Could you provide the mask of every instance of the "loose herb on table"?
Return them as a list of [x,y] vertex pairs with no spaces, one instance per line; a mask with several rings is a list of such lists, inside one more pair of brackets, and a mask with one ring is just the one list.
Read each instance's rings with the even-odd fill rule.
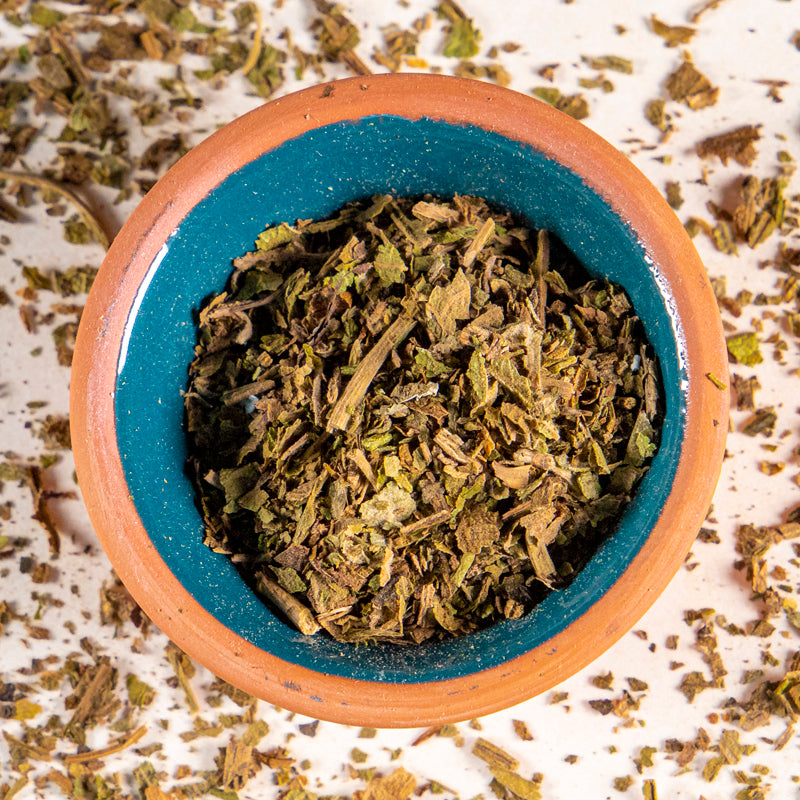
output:
[[199,338],[185,401],[193,473],[206,526],[205,541],[212,549],[230,555],[245,579],[305,634],[323,628],[340,641],[423,641],[470,633],[501,619],[522,617],[552,590],[567,586],[611,531],[656,448],[661,403],[658,372],[629,299],[618,286],[589,278],[561,244],[472,197],[408,199],[379,196],[347,206],[327,220],[270,226],[257,239],[255,250],[238,259],[226,290],[210,299],[199,312]]

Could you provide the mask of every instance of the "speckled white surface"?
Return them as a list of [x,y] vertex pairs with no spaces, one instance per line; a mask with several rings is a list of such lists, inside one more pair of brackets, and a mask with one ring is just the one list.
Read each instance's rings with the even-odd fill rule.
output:
[[[260,749],[286,745],[299,760],[308,759],[308,790],[345,796],[365,785],[345,769],[354,746],[368,754],[365,764],[386,772],[401,765],[423,782],[434,781],[448,787],[440,797],[493,797],[487,766],[470,753],[475,738],[483,736],[519,758],[521,775],[542,772],[544,798],[641,798],[644,779],[655,779],[659,798],[734,798],[743,787],[733,772],[765,765],[763,785],[775,799],[800,797],[800,736],[778,752],[769,742],[784,730],[783,720],[741,735],[741,742],[758,748],[709,784],[701,774],[713,752],[700,753],[683,773],[664,747],[668,739],[691,740],[703,726],[714,741],[736,722],[713,721],[729,698],[744,699],[750,690],[740,682],[745,670],[764,668],[767,676],[782,676],[784,668],[762,666],[762,652],[768,649],[782,662],[800,647],[800,633],[778,616],[771,620],[779,629],[769,638],[733,636],[717,627],[720,652],[728,672],[725,689],[708,689],[689,704],[677,688],[684,672],[707,671],[683,613],[688,609],[712,608],[740,626],[759,617],[763,606],[752,598],[743,572],[733,569],[735,528],[738,524],[774,525],[800,497],[794,478],[798,472],[798,341],[778,318],[763,320],[763,365],[734,371],[759,377],[758,406],[775,405],[779,419],[774,437],[752,439],[737,431],[747,414],[734,411],[726,461],[711,516],[721,544],[697,543],[684,568],[637,626],[604,656],[558,688],[570,697],[553,706],[549,694],[479,720],[482,731],[460,723],[461,747],[453,738],[432,738],[413,748],[419,730],[381,731],[372,739],[358,738],[358,729],[322,722],[313,739],[298,731],[303,719],[261,704],[258,712],[271,728]],[[634,75],[606,72],[616,90],[583,89],[592,109],[586,124],[621,149],[662,190],[668,180],[680,181],[685,202],[678,215],[710,219],[705,203],[720,202],[740,175],[775,176],[779,149],[800,157],[800,52],[788,40],[800,27],[799,2],[728,0],[704,15],[689,49],[698,68],[721,88],[718,105],[698,111],[667,101],[678,131],[664,144],[642,113],[647,100],[665,96],[664,79],[680,64],[681,50],[668,48],[647,27],[653,11],[669,24],[684,24],[698,4],[681,0],[655,0],[651,3],[538,0],[485,4],[462,0],[484,35],[480,64],[490,46],[513,40],[523,47],[499,58],[521,92],[546,83],[536,70],[558,62],[555,85],[568,94],[579,90],[577,78],[595,76],[580,56],[621,55],[634,61]],[[130,671],[157,688],[156,701],[138,717],[149,729],[137,747],[161,741],[163,750],[150,758],[169,788],[178,764],[208,770],[230,733],[186,743],[179,736],[194,725],[179,690],[166,685],[172,671],[163,656],[166,639],[154,629],[134,654],[130,647],[140,632],[130,625],[117,629],[99,624],[98,591],[111,572],[79,501],[66,499],[53,502],[63,535],[55,583],[36,585],[17,568],[20,553],[47,560],[47,543],[42,529],[30,519],[30,495],[7,484],[0,501],[14,500],[11,522],[0,522],[2,535],[30,538],[31,544],[0,564],[0,599],[33,616],[39,604],[33,592],[46,592],[63,602],[61,609],[45,604],[36,623],[52,630],[52,640],[33,640],[19,622],[7,624],[0,645],[0,680],[8,682],[32,680],[18,672],[34,658],[80,652],[80,639],[88,636],[124,677]],[[67,413],[69,371],[56,365],[48,326],[27,334],[19,320],[21,264],[49,268],[101,261],[99,247],[63,245],[59,221],[46,216],[41,202],[25,211],[25,225],[0,224],[0,234],[11,238],[0,256],[0,282],[14,302],[0,308],[0,450],[27,456],[42,452],[31,426],[46,413]],[[797,232],[731,256],[717,252],[704,236],[694,240],[711,276],[726,276],[729,291],[774,292],[779,272],[759,265],[774,257],[780,242],[800,248]],[[756,122],[763,124],[758,158],[751,168],[698,159],[693,146],[704,137]],[[380,0],[347,2],[347,14],[363,28],[362,58],[367,60],[384,24],[407,24],[431,9],[432,3],[409,0],[406,8]],[[192,143],[221,123],[261,103],[234,77],[225,92],[208,91],[205,108],[194,114],[185,131]],[[309,48],[310,3],[287,0],[279,10],[262,1],[267,40],[288,26],[299,44]],[[629,676],[646,681],[649,687],[627,720],[598,714],[587,701],[621,696]],[[795,597],[800,589],[800,564],[788,541],[769,551],[769,567],[783,565]],[[32,173],[47,168],[60,123],[56,118],[24,160]],[[277,797],[280,791],[266,768],[238,792],[241,799]],[[33,726],[63,711],[65,692],[40,690],[28,697],[43,707]],[[420,54],[449,72],[454,63],[436,52],[442,40],[436,24],[423,38]],[[113,205],[114,191],[95,195],[111,225],[118,228],[136,202]],[[200,699],[200,717],[209,721],[219,714],[201,699],[212,676],[201,668],[191,681]],[[125,774],[143,759],[131,751],[107,760],[106,770]],[[73,489],[68,453],[53,471],[53,489]],[[748,306],[740,318],[723,315],[738,330],[749,330],[753,319],[762,319],[763,306]],[[760,79],[787,80],[780,103],[770,99]],[[657,748],[652,765],[639,773],[633,760],[644,746]],[[0,739],[0,785],[18,777],[7,769],[7,744]],[[23,40],[19,30],[0,19],[0,38],[7,44]],[[103,747],[112,734],[103,726],[87,734],[89,747]],[[757,466],[760,460],[787,462],[782,473],[768,478]],[[611,671],[616,676],[611,691],[594,687],[590,678]],[[512,720],[525,720],[534,738],[524,742],[513,731]],[[53,788],[39,792],[31,782],[16,798],[57,796]],[[773,359],[773,333],[788,343],[780,362]],[[627,793],[614,790],[613,779],[629,774],[634,780]],[[301,84],[289,73],[281,94],[314,81],[310,73]],[[22,723],[0,718],[1,729],[18,736]],[[41,293],[38,306],[44,311],[58,298]],[[677,651],[664,646],[669,635],[680,636]],[[155,139],[175,131],[164,128],[148,132]],[[31,411],[28,402],[46,400],[47,407]],[[328,78],[345,75],[339,67],[329,67]],[[74,635],[62,627],[68,619],[76,624]],[[33,776],[47,770],[47,764],[35,764]],[[787,194],[800,193],[797,176]],[[133,141],[134,153],[147,145]],[[671,165],[656,159],[672,155]]]

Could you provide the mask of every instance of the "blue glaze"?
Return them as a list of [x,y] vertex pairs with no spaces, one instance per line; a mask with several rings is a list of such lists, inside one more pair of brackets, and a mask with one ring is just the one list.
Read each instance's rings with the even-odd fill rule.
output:
[[[290,141],[232,174],[189,213],[155,261],[127,323],[116,391],[117,438],[127,481],[139,514],[157,550],[178,579],[206,610],[253,644],[281,658],[324,673],[386,682],[424,682],[461,676],[504,663],[549,639],[586,611],[615,582],[644,543],[670,490],[681,447],[685,402],[680,340],[655,268],[649,264],[635,234],[580,177],[530,147],[478,128],[384,116],[330,125]],[[525,619],[505,622],[479,633],[450,642],[417,647],[346,646],[323,637],[304,638],[277,619],[241,580],[226,557],[212,552],[202,543],[202,522],[193,502],[193,486],[182,470],[186,455],[182,398],[197,333],[192,315],[207,295],[222,289],[231,270],[231,259],[248,251],[266,224],[327,216],[346,202],[380,192],[414,196],[428,192],[446,197],[457,193],[481,196],[526,218],[530,225],[554,231],[590,271],[621,283],[630,295],[660,361],[666,392],[666,413],[660,450],[618,529],[566,591],[552,593]]]

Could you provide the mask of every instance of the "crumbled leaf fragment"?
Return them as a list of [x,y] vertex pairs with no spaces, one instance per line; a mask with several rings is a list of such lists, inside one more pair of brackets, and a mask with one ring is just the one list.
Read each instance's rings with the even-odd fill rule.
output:
[[418,785],[413,775],[401,767],[385,776],[377,775],[370,779],[366,787],[362,790],[356,791],[353,795],[353,800],[408,800]]
[[740,364],[748,366],[753,366],[763,362],[763,357],[760,351],[760,345],[758,335],[754,332],[744,332],[727,337],[726,342],[729,355],[734,362]]
[[544,86],[535,88],[532,91],[535,96],[553,106],[559,110],[578,120],[584,119],[589,116],[589,106],[585,97],[581,94],[566,95],[561,93],[557,88]]
[[128,698],[132,705],[139,707],[149,706],[155,698],[155,690],[146,683],[140,680],[136,675],[130,674],[126,679],[126,686],[128,694]]
[[514,719],[512,723],[515,734],[524,741],[532,741],[534,738],[528,726],[524,721]]
[[680,183],[676,181],[667,181],[666,186],[666,198],[669,205],[675,210],[679,210],[685,201],[682,196]]
[[633,74],[634,69],[633,62],[629,59],[614,55],[607,55],[598,57],[582,56],[582,61],[593,69],[602,70],[608,69],[626,74]]
[[542,800],[543,796],[541,790],[540,782],[527,779],[520,775],[516,771],[497,765],[490,765],[490,771],[495,780],[505,789],[509,791],[512,796],[521,800]]
[[[590,558],[594,543],[609,533],[658,445],[659,400],[655,364],[622,289],[589,277],[552,242],[553,259],[547,231],[527,231],[511,216],[474,197],[404,199],[383,195],[344,207],[328,218],[269,226],[253,252],[237,258],[227,287],[200,310],[198,348],[186,397],[187,427],[196,447],[191,462],[207,516],[204,540],[215,551],[233,555],[237,567],[281,618],[308,636],[314,633],[350,643],[405,641],[414,644],[472,632],[500,619],[519,619],[550,591],[566,586]],[[592,411],[592,423],[584,425],[563,410],[580,402]],[[614,701],[613,713],[627,715],[638,701],[628,695]],[[639,365],[620,379],[615,363]],[[602,352],[602,367],[589,367]]]
[[778,415],[773,407],[758,408],[742,425],[741,431],[745,434],[752,437],[759,435],[769,437],[773,435],[778,419]]

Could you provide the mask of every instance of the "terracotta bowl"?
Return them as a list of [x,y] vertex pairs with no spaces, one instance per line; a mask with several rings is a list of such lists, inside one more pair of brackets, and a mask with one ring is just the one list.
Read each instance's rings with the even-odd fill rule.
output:
[[[578,122],[529,97],[479,82],[437,76],[391,75],[340,81],[302,91],[265,105],[224,127],[186,155],[146,196],[113,243],[92,291],[80,326],[72,379],[72,435],[81,490],[99,538],[117,572],[146,613],[180,647],[219,676],[264,700],[311,716],[351,724],[414,726],[466,719],[504,708],[551,688],[593,660],[635,624],[677,571],[707,511],[722,463],[728,398],[706,375],[727,376],[727,359],[717,308],[703,265],[677,218],[654,187],[622,154]],[[196,336],[193,314],[204,297],[223,288],[234,258],[248,251],[266,223],[326,216],[345,203],[377,192],[404,195],[478,195],[556,233],[590,271],[621,283],[630,295],[659,359],[667,396],[661,447],[618,528],[569,588],[551,595],[527,616],[451,642],[408,647],[384,645],[352,647],[319,637],[304,637],[283,623],[249,590],[227,558],[206,548],[191,482],[184,473],[185,450],[182,397]]]

